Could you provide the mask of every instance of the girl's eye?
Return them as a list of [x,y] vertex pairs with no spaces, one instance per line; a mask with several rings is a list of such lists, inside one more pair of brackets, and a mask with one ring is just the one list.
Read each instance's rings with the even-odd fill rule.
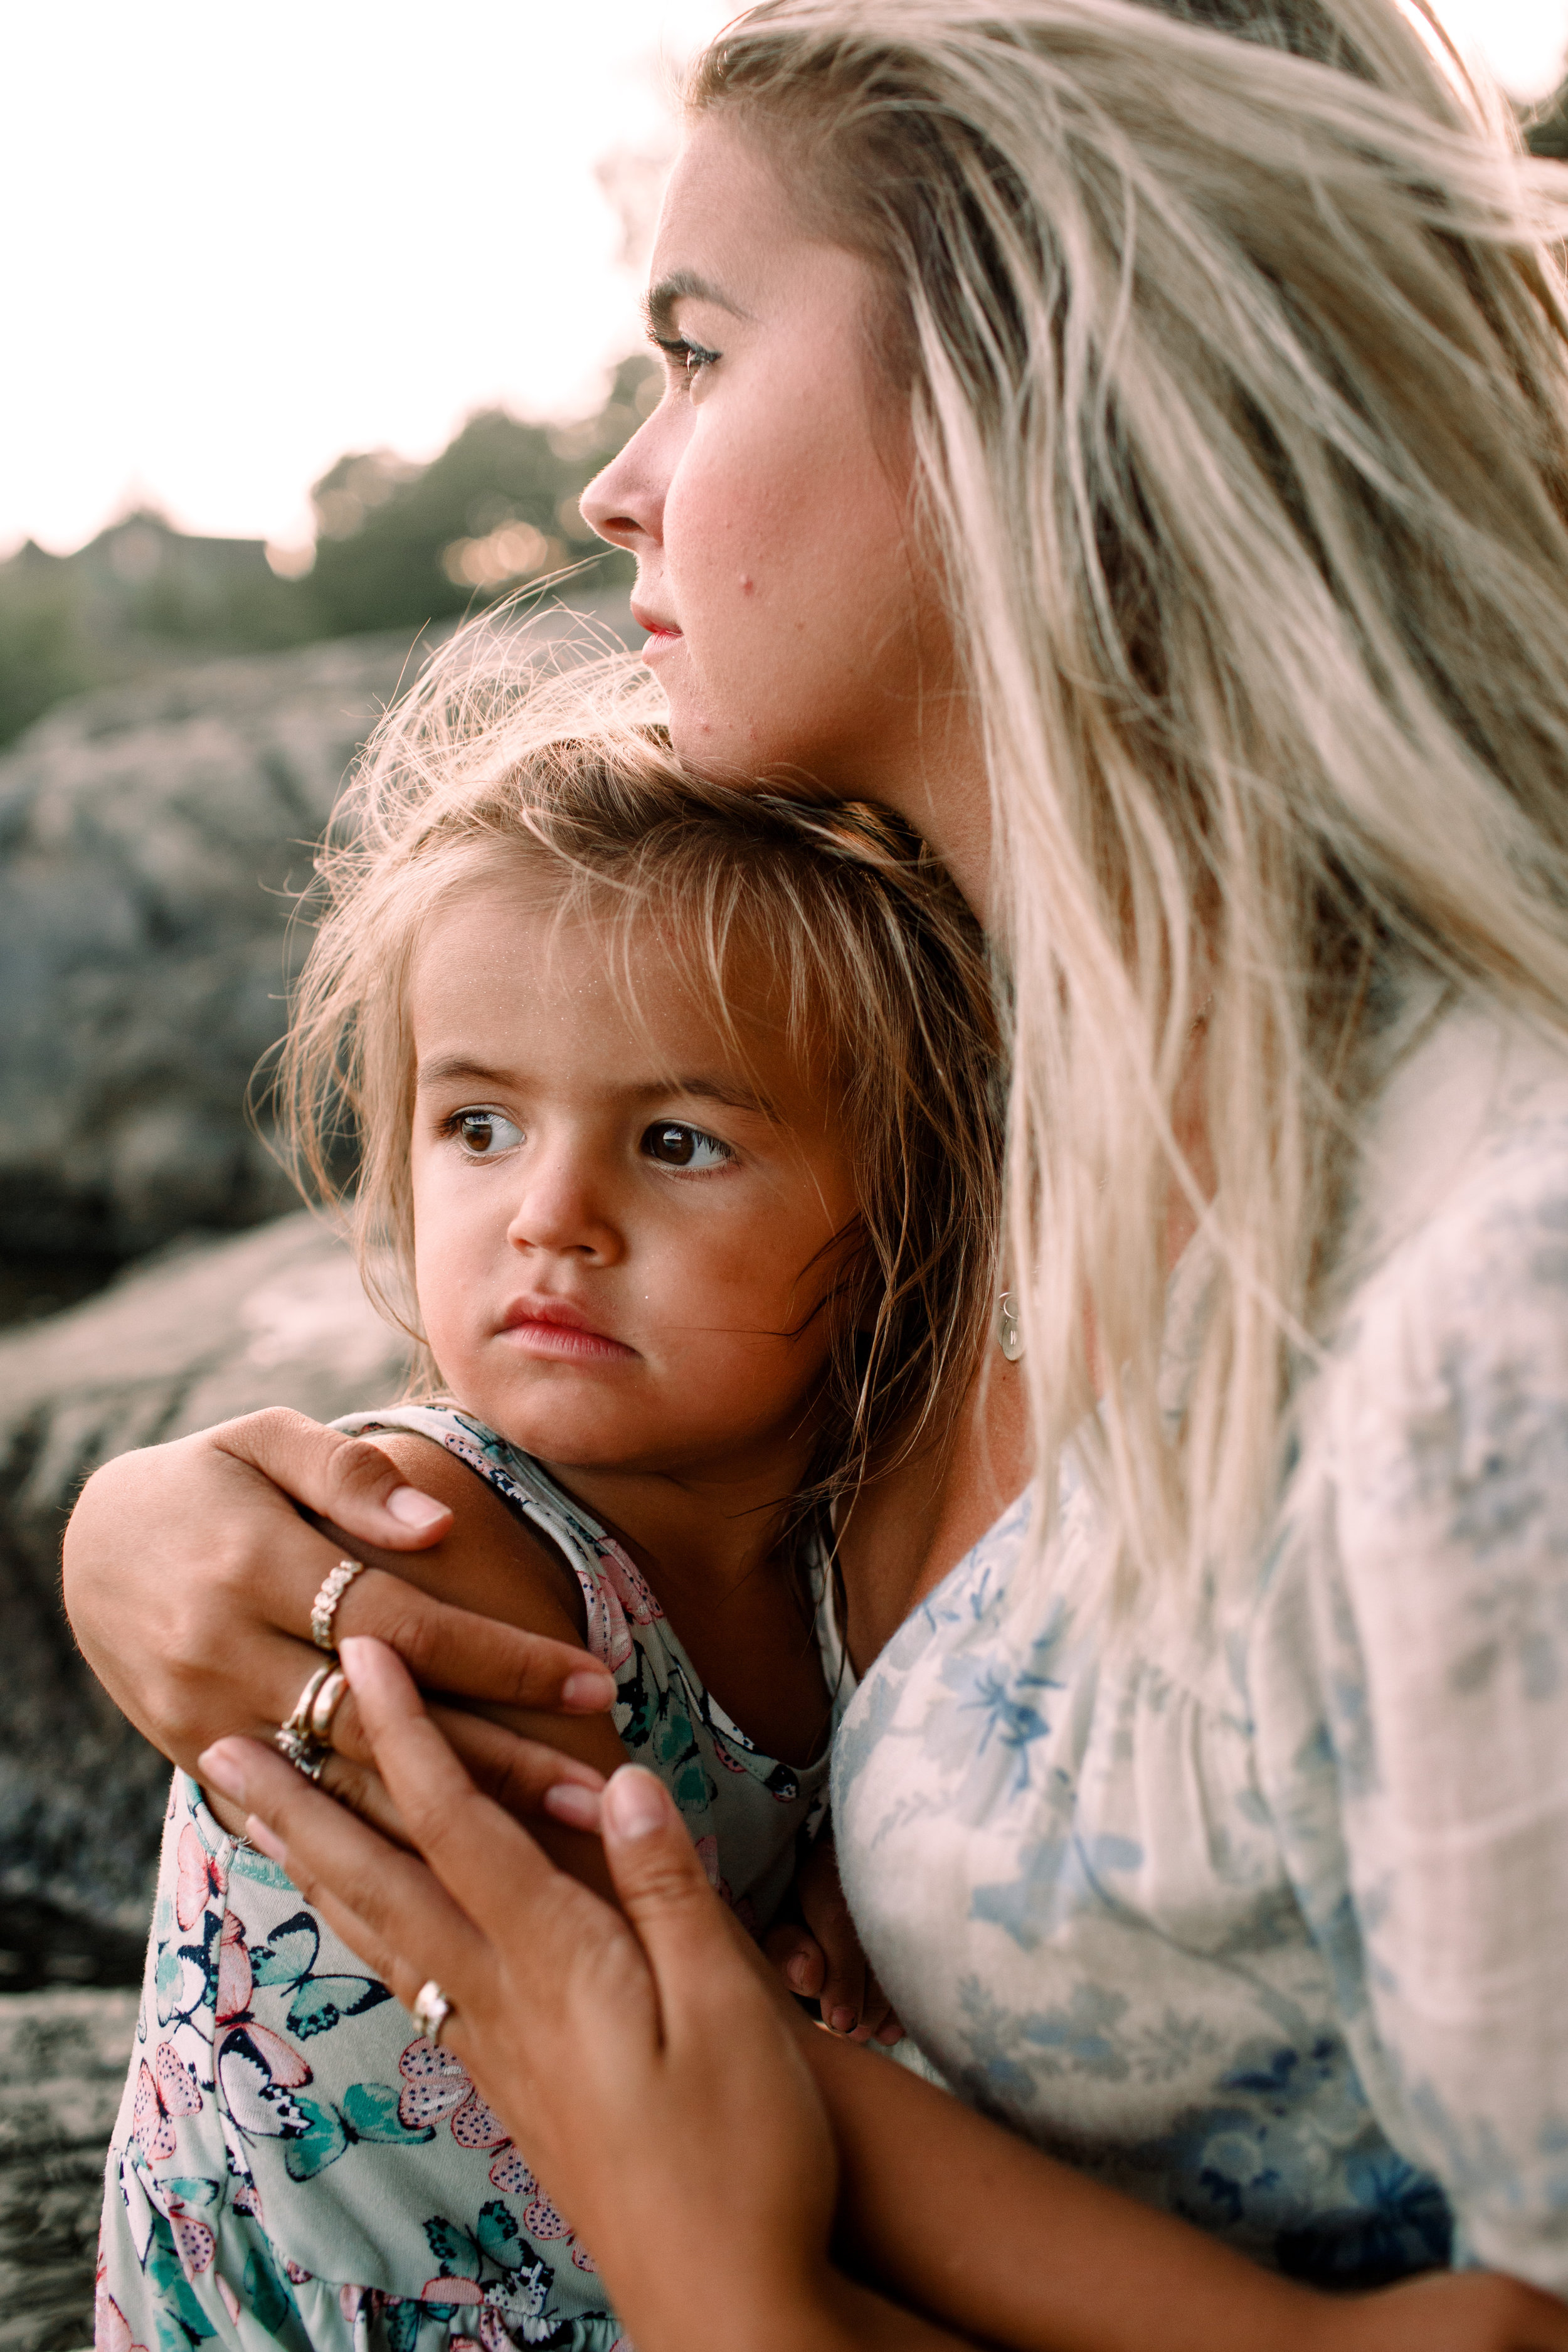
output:
[[493,1156],[522,1141],[521,1130],[511,1121],[497,1111],[486,1109],[473,1109],[458,1112],[446,1124],[447,1131],[455,1136],[467,1154],[474,1157]]
[[733,1155],[729,1147],[716,1138],[684,1123],[660,1122],[650,1127],[642,1137],[642,1150],[658,1165],[673,1168],[705,1170],[714,1169],[732,1160]]
[[664,354],[671,373],[689,384],[707,368],[716,363],[721,355],[683,338],[657,338],[658,347]]

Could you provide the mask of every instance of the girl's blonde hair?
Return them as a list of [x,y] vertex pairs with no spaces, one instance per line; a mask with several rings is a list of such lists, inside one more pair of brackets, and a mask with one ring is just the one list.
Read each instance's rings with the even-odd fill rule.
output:
[[[688,102],[777,152],[809,227],[871,260],[889,296],[868,348],[913,423],[919,527],[948,586],[989,765],[995,820],[996,933],[1014,995],[1008,1227],[1044,1497],[1075,1428],[1112,1504],[1122,1566],[1134,1573],[1245,1562],[1277,1489],[1292,1350],[1312,1347],[1380,1007],[1414,966],[1568,1025],[1568,449],[1563,287],[1552,248],[1568,216],[1559,167],[1530,163],[1425,17],[1385,0],[770,0],[738,18],[694,68]],[[1158,1391],[1172,1183],[1218,1245],[1211,1305],[1181,1427],[1166,1426]],[[1213,1199],[1183,1143],[1198,1028]],[[1088,1324],[1111,1377],[1095,1419]]]
[[858,1219],[824,1255],[832,1335],[816,1454],[791,1522],[802,1528],[869,1475],[942,1438],[989,1325],[1000,1216],[1003,1101],[987,953],[978,928],[943,869],[906,825],[868,806],[808,805],[691,779],[671,754],[653,690],[613,659],[550,678],[515,658],[489,619],[458,639],[374,736],[317,867],[315,937],[298,985],[275,1082],[280,1126],[305,1188],[346,1208],[366,1286],[422,1349],[416,1378],[439,1379],[418,1327],[409,1143],[416,1076],[406,998],[424,926],[455,892],[521,865],[560,921],[589,919],[602,931],[607,966],[637,1003],[638,943],[658,937],[665,987],[670,964],[744,1053],[755,1028],[736,1022],[736,1001],[774,1021],[784,1050],[835,1101],[855,1182]]

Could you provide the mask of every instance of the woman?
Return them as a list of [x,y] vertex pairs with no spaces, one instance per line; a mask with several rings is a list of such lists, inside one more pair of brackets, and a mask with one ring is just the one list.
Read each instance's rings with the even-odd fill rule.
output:
[[[681,755],[713,773],[799,772],[904,810],[943,852],[996,938],[1014,1010],[1011,1266],[1023,1374],[983,1373],[953,1454],[871,1491],[844,1536],[850,1654],[863,1676],[836,1764],[845,1879],[869,1955],[908,2024],[970,2105],[781,2020],[726,1944],[664,1813],[630,1775],[605,1800],[607,1853],[642,1947],[514,1839],[515,1884],[468,1860],[498,1834],[383,1652],[349,1643],[360,1706],[337,1744],[376,1763],[442,1885],[243,1743],[203,1762],[403,1995],[433,1975],[456,2003],[448,2032],[496,2106],[560,2118],[537,2157],[644,2345],[952,2341],[944,2326],[1005,2344],[1568,2345],[1568,2061],[1553,1975],[1568,1910],[1565,1353],[1554,1314],[1568,1195],[1568,436],[1563,297],[1539,239],[1558,217],[1393,0],[826,1],[754,10],[702,62],[657,250],[649,317],[670,366],[666,401],[584,501],[596,528],[639,557],[637,601]],[[308,1673],[310,1600],[334,1554],[289,1517],[268,1477],[357,1541],[412,1554],[447,1524],[365,1448],[268,1416],[99,1473],[68,1544],[68,1597],[85,1651],[137,1721],[183,1762],[216,1731],[268,1731]],[[569,1656],[479,1629],[369,1574],[344,1601],[344,1632],[383,1635],[431,1687],[566,1703]],[[571,2126],[631,2067],[694,2155],[689,2172],[583,2173]],[[835,2147],[847,2247],[890,2286],[881,2302],[826,2267]],[[550,1767],[531,1749],[508,1769],[536,1792]],[[724,2069],[693,2021],[725,2016]]]

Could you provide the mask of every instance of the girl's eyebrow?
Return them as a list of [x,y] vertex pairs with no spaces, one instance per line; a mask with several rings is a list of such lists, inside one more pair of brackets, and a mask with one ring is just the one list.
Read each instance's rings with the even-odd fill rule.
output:
[[416,1086],[420,1087],[459,1080],[499,1086],[505,1086],[514,1075],[457,1055],[443,1056],[420,1064],[416,1072]]
[[648,331],[656,340],[675,336],[675,305],[682,299],[700,299],[712,304],[741,319],[749,315],[709,280],[688,269],[677,269],[665,276],[647,289],[641,304]]
[[[774,1124],[779,1123],[781,1115],[776,1106],[759,1093],[736,1084],[733,1080],[707,1076],[676,1077],[670,1083],[677,1092],[716,1102],[725,1108],[755,1114]],[[663,1090],[656,1088],[645,1090],[652,1093]]]
[[[765,1097],[731,1078],[710,1073],[637,1082],[623,1089],[626,1095],[653,1100],[673,1092],[721,1104],[723,1108],[752,1113],[777,1125],[781,1117],[777,1107]],[[518,1073],[495,1067],[461,1055],[441,1055],[419,1066],[416,1075],[417,1088],[458,1082],[503,1089],[516,1083]]]

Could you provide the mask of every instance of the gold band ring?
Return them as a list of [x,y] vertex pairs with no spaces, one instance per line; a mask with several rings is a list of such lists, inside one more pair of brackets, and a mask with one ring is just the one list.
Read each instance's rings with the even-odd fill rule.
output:
[[340,1667],[332,1666],[319,1683],[310,1707],[308,1724],[310,1736],[324,1748],[331,1748],[331,1723],[348,1688],[347,1677]]
[[[319,1700],[334,1677],[342,1682],[340,1670],[331,1661],[314,1670],[303,1688],[293,1708],[274,1733],[274,1744],[290,1763],[312,1781],[319,1781],[331,1747],[315,1727],[315,1716]],[[330,1726],[331,1707],[326,1716]]]

